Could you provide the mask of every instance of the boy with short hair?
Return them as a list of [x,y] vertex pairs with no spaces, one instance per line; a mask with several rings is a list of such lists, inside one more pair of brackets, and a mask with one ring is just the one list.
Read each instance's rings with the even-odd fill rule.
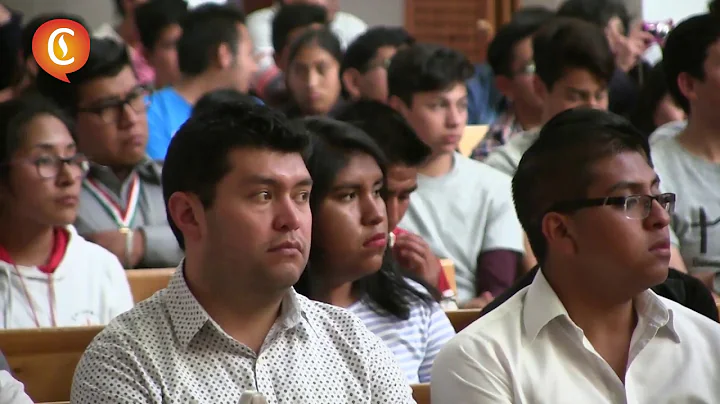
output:
[[405,118],[421,140],[431,148],[431,156],[419,169],[417,191],[411,195],[410,207],[400,223],[401,227],[418,234],[428,242],[436,255],[452,259],[455,265],[459,302],[483,305],[493,295],[499,294],[515,280],[520,256],[524,252],[522,231],[513,207],[510,192],[510,178],[488,166],[463,156],[456,151],[467,122],[467,90],[464,82],[472,75],[473,67],[464,55],[447,47],[425,44],[416,44],[395,54],[388,71],[389,104]]
[[182,33],[180,22],[187,12],[187,3],[182,0],[153,0],[137,7],[135,11],[135,19],[143,49],[143,54],[155,72],[154,88],[163,88],[177,82],[180,78],[180,71],[178,66],[177,43]]

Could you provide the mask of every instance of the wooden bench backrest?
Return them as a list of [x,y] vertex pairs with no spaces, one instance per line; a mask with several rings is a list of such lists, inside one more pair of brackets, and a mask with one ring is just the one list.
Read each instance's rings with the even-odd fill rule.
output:
[[457,333],[461,331],[476,320],[480,318],[481,309],[460,309],[458,310],[449,310],[445,312],[454,328]]
[[168,285],[170,278],[177,268],[162,268],[158,269],[147,269],[125,270],[135,303],[142,301],[150,297],[156,292],[164,288]]
[[49,402],[69,400],[72,381],[76,366],[85,350],[92,340],[103,329],[102,325],[90,327],[51,328],[16,330],[0,330],[0,346],[16,378],[24,384],[26,393],[36,402]]
[[469,157],[474,149],[485,136],[488,130],[488,125],[468,125],[465,129],[461,139],[458,147],[461,154]]
[[420,384],[415,384],[411,385],[413,393],[413,397],[417,404],[430,404],[431,402],[430,387],[430,383],[424,383]]

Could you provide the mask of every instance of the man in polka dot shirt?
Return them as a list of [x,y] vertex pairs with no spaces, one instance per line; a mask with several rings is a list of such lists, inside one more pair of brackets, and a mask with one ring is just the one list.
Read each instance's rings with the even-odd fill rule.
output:
[[238,403],[244,392],[257,391],[272,403],[414,403],[410,388],[387,347],[347,310],[311,301],[295,293],[292,286],[299,279],[309,256],[312,221],[308,200],[312,182],[301,155],[309,143],[305,132],[293,128],[282,115],[258,105],[230,101],[205,109],[197,109],[172,140],[165,162],[162,182],[169,222],[186,256],[167,287],[110,323],[88,348],[76,369],[71,396],[72,403]]

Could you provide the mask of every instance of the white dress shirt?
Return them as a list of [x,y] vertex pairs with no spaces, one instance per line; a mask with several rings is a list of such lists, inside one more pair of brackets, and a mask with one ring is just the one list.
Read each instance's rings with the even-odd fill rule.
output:
[[258,354],[229,336],[208,316],[187,287],[182,269],[178,269],[167,287],[114,320],[98,335],[85,352],[76,370],[72,388],[71,403],[190,403],[237,404],[245,391],[261,392],[269,404],[280,403],[414,403],[408,383],[385,344],[366,329],[359,319],[343,309],[311,301],[290,289],[282,304],[280,316],[269,332]]
[[529,404],[550,403],[617,404],[720,403],[720,325],[670,300],[660,297],[648,290],[635,299],[638,322],[632,336],[624,384],[574,323],[540,270],[532,284],[468,327],[442,349],[433,364],[431,389],[432,403],[498,403]]

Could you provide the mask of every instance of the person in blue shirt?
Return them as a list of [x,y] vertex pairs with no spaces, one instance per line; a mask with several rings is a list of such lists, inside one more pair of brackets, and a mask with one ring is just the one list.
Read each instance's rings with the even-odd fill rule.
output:
[[149,137],[146,153],[155,160],[164,160],[170,142],[175,133],[189,117],[195,104],[203,95],[214,90],[228,88],[247,93],[252,78],[257,69],[253,54],[252,42],[246,28],[244,15],[236,6],[210,4],[193,9],[182,24],[182,35],[177,43],[178,64],[182,77],[177,84],[154,93],[151,97],[148,113]]

